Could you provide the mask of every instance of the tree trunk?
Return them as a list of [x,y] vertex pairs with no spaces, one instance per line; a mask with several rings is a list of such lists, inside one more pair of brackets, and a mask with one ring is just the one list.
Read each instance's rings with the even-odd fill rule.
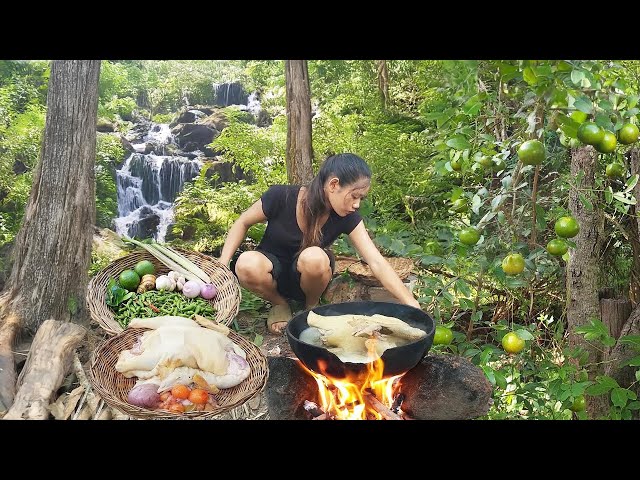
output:
[[288,122],[286,149],[286,163],[289,184],[308,184],[313,177],[312,166],[313,153],[311,140],[312,136],[311,117],[310,89],[307,64],[307,60],[286,60],[285,65],[286,91],[286,110]]
[[632,312],[631,303],[628,299],[612,299],[602,298],[600,302],[601,317],[603,322],[607,325],[611,336],[616,339],[619,337],[624,325]]
[[[581,227],[578,235],[572,239],[576,244],[576,248],[571,254],[567,263],[567,316],[569,335],[569,341],[572,346],[580,346],[589,353],[589,362],[595,366],[602,358],[601,350],[587,342],[582,335],[575,333],[576,327],[587,324],[593,319],[600,319],[600,309],[598,293],[598,284],[599,262],[605,238],[604,233],[604,216],[602,211],[596,208],[592,211],[587,210],[579,199],[578,192],[574,187],[569,194],[569,209]],[[571,177],[579,181],[577,187],[585,195],[589,195],[595,187],[595,177],[597,162],[597,152],[590,146],[573,150],[571,162]],[[601,399],[594,397],[589,403],[589,413],[593,416],[602,412],[603,405],[599,405]],[[589,373],[591,379],[602,372],[593,366]],[[591,198],[593,204],[597,205],[596,198]]]
[[13,265],[0,306],[0,397],[8,408],[12,404],[15,391],[15,366],[11,350],[21,326],[34,333],[46,319],[87,323],[88,317],[85,304],[93,226],[95,222],[95,175],[96,129],[100,60],[65,60],[52,62],[47,101],[47,115],[40,161],[37,168],[21,228],[17,236],[13,253]]
[[[615,379],[621,387],[628,388],[635,384],[632,388],[636,394],[640,394],[640,385],[636,382],[635,373],[638,367],[625,366],[621,368],[621,364],[634,357],[638,354],[637,350],[632,345],[623,343],[618,341],[609,354],[605,370],[605,374]],[[623,337],[629,335],[640,335],[640,307],[636,307],[631,314],[624,325],[619,337]],[[634,411],[634,418],[638,418],[638,411]]]
[[19,389],[12,407],[4,418],[9,419],[32,419],[36,420],[47,419],[51,416],[48,408],[55,393],[71,368],[73,357],[73,353],[86,334],[86,330],[78,325],[51,320],[47,320],[40,327],[35,337],[24,367],[18,380]]
[[387,64],[386,60],[375,60],[376,66],[378,83],[378,87],[384,108],[388,107],[390,98],[389,97],[389,76],[388,71]]

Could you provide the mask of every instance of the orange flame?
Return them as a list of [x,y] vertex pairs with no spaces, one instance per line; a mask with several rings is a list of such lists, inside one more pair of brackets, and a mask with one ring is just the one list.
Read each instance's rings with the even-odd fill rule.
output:
[[[393,403],[394,395],[399,386],[399,382],[395,382],[405,374],[403,373],[389,378],[383,379],[384,361],[380,357],[367,364],[366,374],[344,378],[336,378],[324,373],[316,373],[303,366],[307,372],[314,377],[318,386],[319,396],[319,404],[324,412],[337,419],[382,419],[382,415],[372,407],[364,400],[369,391],[382,403],[390,408]],[[326,372],[326,366],[319,362],[319,368],[322,372]],[[373,356],[373,348],[369,346],[369,354]]]

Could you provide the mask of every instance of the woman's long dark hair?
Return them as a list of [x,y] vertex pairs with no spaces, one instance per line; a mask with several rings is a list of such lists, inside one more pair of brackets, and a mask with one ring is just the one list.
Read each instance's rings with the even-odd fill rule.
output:
[[305,220],[305,227],[300,251],[311,246],[320,246],[322,238],[321,227],[319,223],[322,215],[327,212],[330,207],[324,192],[324,186],[327,180],[333,177],[338,177],[341,188],[350,185],[363,178],[371,178],[371,170],[365,161],[357,155],[349,153],[343,153],[327,157],[322,164],[317,174],[307,186],[306,194],[302,201],[302,208]]

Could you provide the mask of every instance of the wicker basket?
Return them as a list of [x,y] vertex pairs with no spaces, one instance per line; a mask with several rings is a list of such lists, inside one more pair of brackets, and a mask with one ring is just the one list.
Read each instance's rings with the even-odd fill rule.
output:
[[[380,286],[381,284],[374,276],[369,266],[361,261],[360,262],[350,264],[347,269],[350,275],[362,283],[371,286]],[[413,261],[410,259],[399,257],[385,257],[402,281],[410,274],[414,266]]]
[[127,395],[137,381],[137,377],[129,378],[125,377],[115,369],[116,362],[121,351],[132,348],[137,337],[148,329],[142,328],[128,328],[123,332],[110,338],[95,350],[89,372],[92,386],[108,405],[133,417],[144,419],[188,419],[195,418],[204,419],[223,413],[244,403],[260,392],[266,384],[269,372],[266,358],[256,346],[231,330],[228,337],[246,352],[246,359],[252,369],[248,378],[235,387],[220,390],[214,397],[219,406],[212,411],[195,411],[180,413],[171,412],[167,410],[152,410],[135,406],[127,402]]
[[[87,304],[92,318],[107,332],[112,336],[124,330],[115,319],[113,311],[106,303],[107,286],[110,278],[117,279],[123,270],[133,268],[140,260],[149,260],[154,264],[157,275],[167,274],[171,270],[145,250],[141,250],[122,257],[109,264],[90,280],[87,292]],[[236,277],[228,268],[216,259],[203,254],[178,248],[173,248],[197,265],[209,275],[218,292],[215,298],[207,301],[215,308],[217,322],[228,326],[237,314],[239,310],[241,291]]]

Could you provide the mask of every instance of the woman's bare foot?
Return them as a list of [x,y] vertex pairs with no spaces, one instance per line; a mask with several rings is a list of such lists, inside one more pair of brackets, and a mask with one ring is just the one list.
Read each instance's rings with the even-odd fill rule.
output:
[[292,313],[290,308],[288,304],[283,304],[279,305],[273,305],[268,315],[267,320],[267,327],[268,331],[274,334],[281,334],[286,327],[289,321],[292,317]]

